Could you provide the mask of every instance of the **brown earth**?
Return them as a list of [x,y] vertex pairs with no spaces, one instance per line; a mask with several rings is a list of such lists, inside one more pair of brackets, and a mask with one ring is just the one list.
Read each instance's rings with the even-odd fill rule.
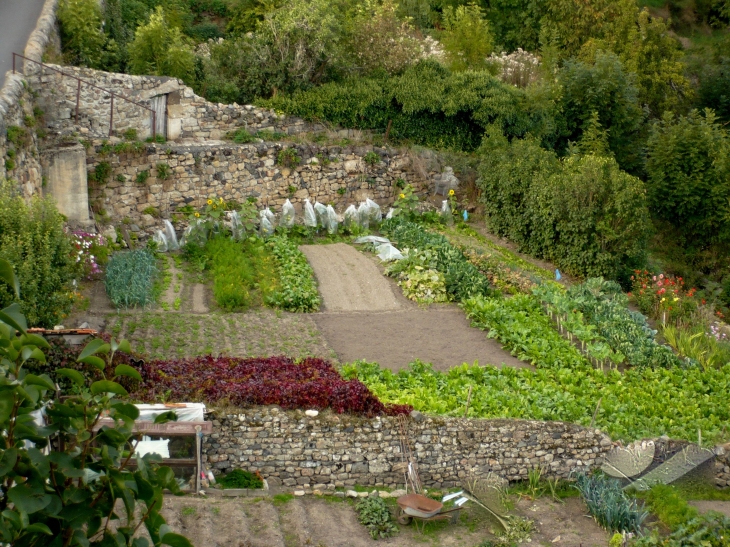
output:
[[714,511],[722,514],[730,518],[730,501],[710,500],[693,500],[688,503],[697,508],[701,514],[710,511]]
[[440,304],[420,306],[404,297],[400,288],[392,279],[384,276],[377,258],[362,253],[351,246],[339,243],[331,245],[312,245],[301,247],[315,271],[323,301],[322,312],[313,315],[314,321],[341,363],[362,359],[376,362],[394,371],[403,368],[416,359],[432,363],[437,370],[445,370],[464,363],[475,363],[521,367],[530,366],[511,355],[482,331],[471,327],[463,311],[453,304]]
[[[165,497],[163,514],[172,530],[189,538],[195,547],[361,547],[376,546],[421,547],[425,545],[449,547],[474,547],[493,536],[490,532],[493,526],[484,514],[474,506],[468,504],[460,519],[453,524],[446,521],[427,524],[423,532],[417,531],[413,524],[406,526],[398,525],[399,533],[388,539],[373,540],[363,526],[358,523],[353,501],[340,498],[306,496],[299,498],[227,498]],[[577,547],[606,547],[609,535],[597,526],[594,520],[585,516],[586,508],[581,499],[569,498],[564,505],[542,499],[534,501],[521,500],[512,512],[533,519],[537,530],[533,533],[531,544],[544,546]],[[388,500],[389,506],[394,507],[394,500]]]

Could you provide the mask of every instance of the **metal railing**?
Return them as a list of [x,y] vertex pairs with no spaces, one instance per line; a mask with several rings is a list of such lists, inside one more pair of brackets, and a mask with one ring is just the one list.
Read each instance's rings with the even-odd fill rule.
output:
[[16,57],[39,65],[43,68],[45,68],[77,81],[76,99],[75,122],[78,124],[80,105],[80,96],[82,84],[99,90],[110,95],[110,111],[109,136],[112,136],[114,117],[114,101],[115,97],[149,111],[152,113],[152,139],[156,140],[156,128],[157,114],[154,109],[132,100],[122,95],[96,85],[71,74],[66,73],[53,67],[26,57],[20,54],[13,52],[12,57],[13,73],[16,74]]

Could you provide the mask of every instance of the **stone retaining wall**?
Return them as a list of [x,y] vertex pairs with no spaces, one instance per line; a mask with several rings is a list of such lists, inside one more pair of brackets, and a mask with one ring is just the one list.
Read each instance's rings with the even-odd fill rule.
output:
[[[301,119],[277,114],[273,111],[248,105],[227,105],[212,103],[197,95],[181,81],[174,78],[110,73],[79,67],[49,65],[59,70],[95,84],[97,88],[82,84],[80,88],[78,122],[76,122],[77,81],[48,70],[30,79],[31,86],[39,92],[38,102],[45,111],[52,114],[48,119],[48,128],[59,135],[76,131],[92,137],[108,137],[112,96],[101,89],[108,90],[147,107],[152,107],[152,98],[167,95],[167,139],[172,140],[220,140],[227,132],[245,127],[252,133],[263,129],[288,134],[324,130],[322,125],[308,123]],[[113,135],[120,136],[128,129],[136,129],[141,139],[151,136],[152,112],[118,97],[114,101]]]
[[[402,462],[397,422],[395,418],[385,417],[370,419],[324,413],[312,418],[298,411],[283,411],[275,407],[259,407],[220,417],[214,421],[214,433],[203,440],[203,458],[216,473],[237,468],[260,472],[272,486],[284,485],[319,489],[363,485],[394,487],[404,484],[404,466]],[[422,417],[421,421],[409,420],[409,433],[422,480],[427,487],[446,488],[458,485],[468,474],[482,475],[493,472],[509,480],[526,479],[530,469],[542,467],[547,476],[567,477],[573,471],[588,470],[600,464],[602,456],[613,446],[611,440],[600,431],[566,423],[516,420],[492,420]]]
[[730,487],[730,452],[728,451],[730,448],[730,443],[725,446],[724,452],[716,457],[715,462],[715,483],[717,487],[722,488]]
[[[116,154],[109,151],[111,146],[97,143],[86,151],[90,186],[96,169],[103,161],[111,166],[111,174],[105,182],[92,184],[91,205],[98,213],[103,209],[114,223],[126,218],[142,230],[160,223],[155,217],[143,212],[152,207],[160,217],[168,218],[182,205],[201,207],[209,197],[242,203],[250,197],[256,197],[260,206],[268,205],[277,213],[287,198],[300,210],[305,198],[335,204],[340,213],[348,203],[363,201],[367,196],[383,204],[391,202],[398,189],[398,179],[420,188],[422,181],[408,169],[410,161],[408,155],[391,148],[323,146],[263,142],[243,145],[229,144],[198,144],[194,145],[148,144],[139,152]],[[299,159],[299,165],[286,167],[282,150],[290,148]],[[164,181],[158,177],[158,165],[168,165],[169,176]],[[150,175],[143,183],[137,181],[144,170]]]

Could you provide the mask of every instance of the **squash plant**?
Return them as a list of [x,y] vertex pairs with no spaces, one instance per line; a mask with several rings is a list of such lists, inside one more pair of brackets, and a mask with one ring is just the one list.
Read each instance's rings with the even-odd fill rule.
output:
[[[92,340],[77,359],[98,369],[101,380],[91,381],[77,370],[63,368],[56,372],[74,382],[73,392],[61,398],[49,376],[30,374],[23,366],[30,360],[45,362],[43,350],[49,347],[44,338],[27,332],[26,322],[16,303],[0,311],[0,477],[0,543],[21,547],[44,545],[51,547],[123,546],[146,547],[151,545],[147,539],[135,536],[141,526],[145,526],[154,546],[190,547],[188,539],[171,532],[160,514],[165,487],[176,494],[180,490],[171,468],[158,466],[153,456],[136,457],[136,472],[129,468],[139,438],[133,433],[133,424],[140,411],[125,400],[127,392],[117,380],[121,377],[139,378],[139,373],[128,365],[117,365],[113,377],[107,378],[103,370],[111,364],[115,351],[130,351],[128,342]],[[0,260],[0,277],[19,293],[17,280],[9,263]],[[102,416],[112,417],[115,425],[95,428]],[[43,425],[37,423],[43,413],[46,419]],[[166,414],[160,422],[173,417]]]

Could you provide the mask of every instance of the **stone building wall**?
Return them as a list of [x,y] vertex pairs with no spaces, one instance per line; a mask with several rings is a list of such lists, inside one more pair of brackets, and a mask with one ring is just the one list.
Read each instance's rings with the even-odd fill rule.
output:
[[[241,203],[254,196],[260,206],[268,206],[278,213],[287,198],[300,210],[305,198],[333,204],[340,214],[348,204],[361,201],[368,197],[382,204],[393,202],[399,179],[419,189],[421,180],[409,170],[410,157],[398,150],[387,148],[327,146],[264,142],[240,145],[230,143],[183,145],[170,143],[144,145],[141,151],[118,154],[111,152],[112,145],[97,142],[87,150],[91,206],[99,213],[103,209],[113,223],[128,219],[142,230],[159,224],[154,215],[143,213],[151,207],[162,218],[175,218],[173,213],[181,206],[201,207],[209,197]],[[102,163],[108,164],[112,171],[106,181],[93,183],[95,170]],[[286,148],[292,149],[301,162],[295,166],[285,166],[282,151]],[[170,175],[164,181],[158,176],[158,165],[166,165]],[[139,174],[146,171],[150,176],[142,182]]]
[[[76,132],[93,137],[109,137],[111,96],[105,89],[115,93],[112,135],[120,136],[128,129],[136,129],[141,138],[151,137],[152,115],[150,111],[134,103],[152,108],[152,98],[167,95],[167,139],[176,141],[181,139],[190,141],[219,140],[229,131],[244,127],[253,133],[261,129],[290,134],[323,130],[323,125],[307,123],[302,119],[280,115],[271,110],[247,105],[227,105],[212,103],[197,95],[181,81],[174,78],[149,76],[136,76],[98,71],[79,67],[49,65],[56,69],[92,83],[97,87],[82,84],[79,90],[78,81],[47,69],[30,79],[31,86],[39,93],[38,101],[44,110],[52,114],[48,120],[48,129],[58,134]],[[78,123],[76,119],[77,91],[79,95]],[[135,103],[123,100],[121,95]]]
[[730,443],[725,445],[725,446],[721,454],[717,455],[715,461],[715,483],[717,487],[722,488],[730,487],[730,451]]
[[[214,433],[203,439],[203,458],[216,473],[237,468],[259,472],[272,485],[308,487],[320,489],[361,485],[395,487],[404,485],[404,466],[402,462],[397,420],[390,417],[363,418],[325,413],[313,418],[297,411],[283,411],[275,407],[258,407],[219,417],[214,422]],[[526,479],[530,469],[542,467],[546,475],[566,477],[573,471],[589,470],[600,464],[603,454],[612,448],[612,441],[600,431],[566,423],[516,420],[490,420],[426,417],[409,421],[409,434],[414,455],[418,461],[420,478],[427,487],[446,488],[455,486],[469,474],[483,475],[491,471],[509,480]]]
[[[27,83],[27,78],[22,74],[23,70],[29,75],[38,66],[31,62],[25,63],[18,58],[17,63],[18,73],[14,74],[10,70],[6,75],[0,74],[0,82],[3,86],[0,90],[0,178],[15,181],[23,195],[27,197],[40,192],[42,188],[42,172],[38,152],[38,138],[35,127],[40,123],[40,117],[34,113],[34,97]],[[55,24],[55,11],[58,0],[46,0],[40,16],[24,50],[16,53],[23,53],[25,57],[35,61],[40,61],[44,49],[49,42],[57,39]],[[11,52],[2,52],[9,56]]]

